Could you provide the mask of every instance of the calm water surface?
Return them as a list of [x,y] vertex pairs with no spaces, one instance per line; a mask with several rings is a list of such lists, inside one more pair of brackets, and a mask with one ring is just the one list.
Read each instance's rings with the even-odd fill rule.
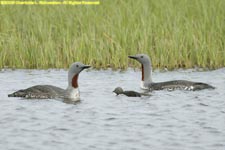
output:
[[151,149],[162,150],[225,150],[225,68],[217,70],[202,72],[191,70],[181,70],[169,72],[161,72],[155,71],[153,74],[153,81],[165,81],[175,79],[182,79],[206,82],[216,87],[216,90],[206,90],[194,92],[180,91],[159,91],[153,92],[151,97],[133,98],[122,96],[116,96],[112,92],[115,87],[120,86],[127,90],[133,90],[140,91],[139,84],[141,76],[140,70],[135,71],[131,69],[125,72],[113,71],[110,70],[102,71],[91,70],[82,72],[79,77],[79,83],[82,101],[75,105],[65,103],[55,100],[26,100],[19,98],[8,98],[6,94],[38,84],[49,84],[58,86],[64,88],[67,86],[67,70],[8,70],[0,71],[0,150],[48,150],[52,149],[57,150],[126,150],[147,150]]

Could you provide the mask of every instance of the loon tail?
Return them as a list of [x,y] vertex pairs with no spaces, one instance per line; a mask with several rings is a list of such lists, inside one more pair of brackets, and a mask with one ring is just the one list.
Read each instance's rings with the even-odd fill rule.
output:
[[195,91],[205,89],[214,89],[216,88],[208,84],[199,82],[194,84],[194,89],[193,90]]

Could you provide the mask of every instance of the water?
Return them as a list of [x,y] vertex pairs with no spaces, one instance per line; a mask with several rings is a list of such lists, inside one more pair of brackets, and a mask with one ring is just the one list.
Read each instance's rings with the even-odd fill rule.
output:
[[78,150],[134,150],[138,149],[145,150],[153,149],[162,150],[221,150],[225,150],[225,68],[213,71],[199,72],[192,70],[180,70],[169,72],[163,72],[155,71],[153,74],[153,81],[165,81],[175,79],[182,79],[206,82],[216,87],[216,90],[206,90],[193,92],[183,91],[159,91],[153,92],[151,97],[133,98],[122,96],[116,96],[112,92],[115,87],[120,86],[127,90],[133,90],[140,91],[139,84],[141,76],[140,70],[130,70],[123,72],[107,70],[105,71],[97,71],[95,70],[83,71],[79,77],[79,83],[82,101],[75,105],[65,103],[55,100],[26,100],[19,98],[8,98],[7,94],[11,93],[19,89],[23,89],[33,85],[42,84],[50,84],[65,88],[67,85],[67,70],[10,70],[0,71],[0,150],[48,150],[50,149],[59,150],[63,149],[68,150],[80,149]]

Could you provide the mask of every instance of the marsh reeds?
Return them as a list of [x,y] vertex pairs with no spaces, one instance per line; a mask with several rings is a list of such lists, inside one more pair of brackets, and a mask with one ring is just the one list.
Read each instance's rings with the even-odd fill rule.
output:
[[73,61],[81,61],[86,64],[90,64],[96,68],[105,68],[109,67],[116,68],[126,68],[129,66],[138,66],[139,64],[133,61],[128,61],[127,55],[142,53],[146,53],[151,57],[154,68],[162,68],[166,67],[170,69],[177,68],[190,68],[197,67],[214,69],[225,66],[225,0],[138,0],[101,0],[100,5],[76,6],[62,6],[21,6],[17,5],[9,6],[0,6],[0,68],[8,67],[13,68],[67,68]]

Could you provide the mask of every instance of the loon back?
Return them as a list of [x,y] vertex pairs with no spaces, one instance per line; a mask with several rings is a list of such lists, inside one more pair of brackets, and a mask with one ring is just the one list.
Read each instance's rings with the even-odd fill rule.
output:
[[65,92],[65,90],[55,86],[49,85],[35,85],[37,86],[33,86],[29,88],[20,90],[8,95],[8,97],[22,97],[32,99],[30,98],[41,99],[47,99],[59,97],[63,97],[63,95]]
[[141,94],[135,91],[124,91],[123,94],[129,97],[141,97]]
[[214,89],[216,88],[208,84],[200,82],[195,82],[183,80],[174,80],[172,81],[162,82],[154,83],[150,83],[148,86],[148,87],[150,91],[155,90],[162,90],[166,89],[167,90],[172,90],[170,91],[178,89],[181,90],[194,91],[206,89]]

